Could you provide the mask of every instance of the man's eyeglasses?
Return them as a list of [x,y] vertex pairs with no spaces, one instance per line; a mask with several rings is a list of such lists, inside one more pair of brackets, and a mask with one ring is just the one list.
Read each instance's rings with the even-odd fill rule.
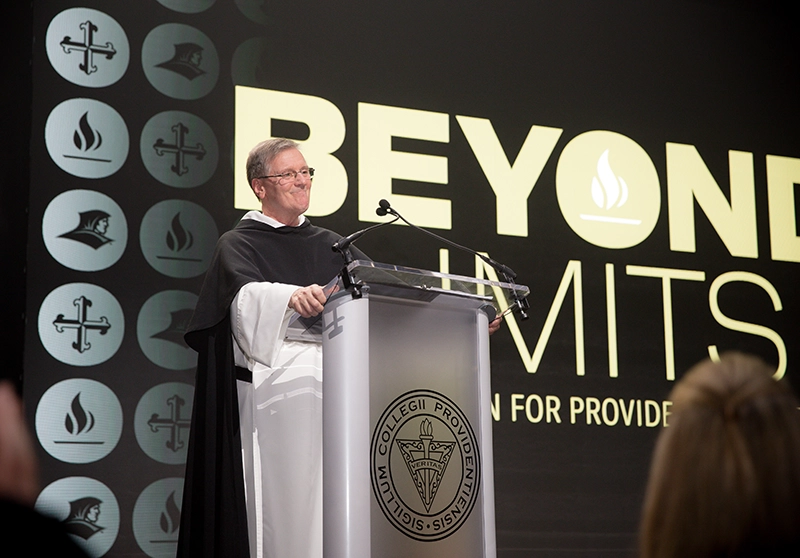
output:
[[280,184],[284,184],[295,180],[298,175],[305,179],[310,179],[314,177],[315,169],[313,168],[309,168],[298,171],[287,171],[280,174],[260,176],[255,178],[261,179],[266,178],[277,178],[279,183]]

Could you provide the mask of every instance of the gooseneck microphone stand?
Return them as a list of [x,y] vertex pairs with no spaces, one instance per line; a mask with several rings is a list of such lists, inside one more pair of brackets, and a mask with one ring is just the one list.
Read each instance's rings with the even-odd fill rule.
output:
[[[360,286],[354,281],[347,268],[348,265],[353,261],[353,257],[349,248],[352,243],[371,230],[392,224],[398,220],[400,216],[396,216],[392,220],[370,226],[355,232],[345,237],[341,238],[331,246],[332,250],[341,254],[344,260],[344,265],[341,272],[342,281],[345,289],[352,289],[354,298],[361,298],[361,293]],[[380,209],[378,207],[376,214]]]
[[[474,255],[478,257],[493,268],[504,278],[505,282],[513,285],[516,274],[512,269],[507,266],[492,259],[485,255],[470,248],[461,245],[425,229],[415,225],[407,220],[393,208],[387,200],[381,199],[379,202],[379,206],[376,210],[377,215],[382,216],[389,214],[394,216],[395,220],[399,219],[409,226],[453,247]],[[520,298],[514,289],[511,290],[514,306],[512,311],[518,312],[521,320],[526,320],[529,316],[527,312],[530,306],[526,298]]]

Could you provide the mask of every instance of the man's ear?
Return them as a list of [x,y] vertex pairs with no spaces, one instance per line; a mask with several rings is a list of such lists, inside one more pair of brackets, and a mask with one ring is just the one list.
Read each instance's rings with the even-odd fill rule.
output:
[[253,191],[258,200],[261,201],[262,198],[259,194],[259,190],[263,190],[263,186],[261,186],[257,183],[257,179],[253,179],[251,183],[251,188]]

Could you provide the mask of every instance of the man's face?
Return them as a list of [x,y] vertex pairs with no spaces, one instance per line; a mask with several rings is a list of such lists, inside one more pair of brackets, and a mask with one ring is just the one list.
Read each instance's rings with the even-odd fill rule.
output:
[[[287,225],[296,225],[300,215],[304,213],[308,208],[310,200],[311,179],[298,175],[294,178],[283,181],[279,178],[263,178],[257,180],[256,188],[261,189],[262,207],[263,213]],[[308,169],[305,159],[297,149],[287,149],[278,154],[273,161],[269,170],[269,175],[277,175],[292,171],[299,171]]]
[[105,234],[108,228],[108,220],[107,218],[99,220],[96,225],[94,230],[99,234]]

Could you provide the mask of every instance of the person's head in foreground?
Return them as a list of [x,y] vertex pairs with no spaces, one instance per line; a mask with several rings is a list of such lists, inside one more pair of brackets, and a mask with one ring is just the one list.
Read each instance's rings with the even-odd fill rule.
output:
[[727,353],[717,362],[706,360],[693,367],[675,386],[669,396],[673,404],[667,427],[660,434],[653,456],[644,505],[640,536],[640,558],[707,557],[800,556],[800,413],[797,400],[786,383],[773,379],[775,370],[756,357],[738,353]]

